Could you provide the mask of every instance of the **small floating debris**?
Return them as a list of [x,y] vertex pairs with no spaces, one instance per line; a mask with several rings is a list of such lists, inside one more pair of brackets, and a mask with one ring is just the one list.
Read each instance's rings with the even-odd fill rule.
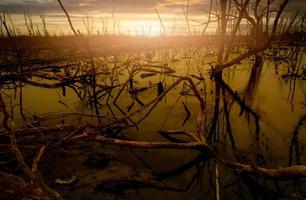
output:
[[182,124],[182,126],[184,126],[188,120],[190,118],[191,114],[187,106],[184,102],[182,102],[184,109],[186,113],[186,116]]
[[164,91],[163,85],[162,82],[158,82],[157,86],[158,90],[158,96],[162,94]]
[[140,75],[141,78],[145,78],[149,77],[154,76],[157,74],[155,73],[145,73]]
[[129,93],[137,93],[145,91],[149,89],[151,87],[141,87],[137,88],[131,88],[129,89]]
[[57,178],[55,181],[56,184],[65,185],[70,185],[75,183],[79,180],[78,179],[77,177],[72,175],[72,177],[70,174],[69,176],[61,178]]

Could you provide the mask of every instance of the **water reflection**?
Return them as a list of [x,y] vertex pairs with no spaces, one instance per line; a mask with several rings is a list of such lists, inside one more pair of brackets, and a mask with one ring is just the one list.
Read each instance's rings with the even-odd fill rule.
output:
[[[205,108],[202,121],[205,137],[220,157],[214,159],[203,152],[188,150],[137,150],[130,148],[120,148],[115,158],[120,160],[119,168],[127,165],[132,169],[149,170],[155,177],[141,179],[135,174],[129,174],[127,182],[120,179],[105,181],[99,171],[87,169],[98,177],[99,181],[89,179],[83,167],[76,167],[74,173],[86,177],[80,181],[80,185],[87,183],[86,194],[91,194],[90,185],[100,192],[116,193],[120,188],[124,191],[133,188],[141,193],[138,197],[152,193],[157,194],[153,198],[167,196],[179,199],[197,199],[204,195],[215,197],[217,182],[221,188],[221,195],[236,199],[260,198],[265,199],[291,198],[293,194],[305,195],[304,181],[288,181],[270,180],[259,175],[254,177],[222,165],[222,159],[234,160],[254,166],[272,167],[301,164],[306,164],[303,149],[305,145],[304,139],[305,107],[301,102],[305,101],[304,86],[299,76],[284,77],[289,80],[279,83],[279,79],[284,79],[281,74],[299,72],[298,67],[288,68],[287,63],[271,62],[264,57],[257,58],[248,71],[246,62],[235,67],[234,72],[224,73],[223,77],[210,79],[207,68],[201,66],[204,57],[199,50],[167,50],[151,53],[143,53],[113,57],[96,58],[96,62],[103,66],[97,72],[95,89],[87,75],[88,71],[81,71],[88,65],[86,61],[83,67],[70,65],[69,69],[64,68],[73,78],[67,81],[58,75],[39,74],[35,77],[25,77],[21,79],[11,79],[12,74],[7,73],[7,78],[0,80],[3,93],[7,94],[6,101],[12,104],[12,114],[18,128],[45,126],[57,124],[70,124],[75,126],[98,125],[102,133],[118,139],[133,139],[143,141],[167,141],[185,143],[193,139],[181,135],[180,132],[195,132],[199,103],[192,89],[193,85],[186,80],[177,81],[183,74],[189,76],[205,101]],[[294,66],[301,66],[302,60],[293,49]],[[117,147],[107,147],[95,144],[96,151],[116,150]],[[1,158],[0,168],[8,168],[8,158]],[[112,119],[122,119],[120,124],[112,124]],[[76,133],[68,131],[67,135],[60,137],[67,138]],[[274,84],[281,84],[281,88],[273,87]],[[274,130],[273,126],[279,127],[280,131]],[[66,192],[70,197],[76,194]],[[74,164],[81,161],[75,158]],[[63,146],[67,151],[72,149]],[[289,151],[289,162],[286,156]],[[52,136],[54,142],[57,136]],[[208,55],[207,62],[211,59]]]

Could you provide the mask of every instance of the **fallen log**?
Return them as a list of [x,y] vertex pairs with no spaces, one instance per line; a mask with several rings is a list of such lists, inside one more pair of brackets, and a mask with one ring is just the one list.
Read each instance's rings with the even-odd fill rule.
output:
[[300,165],[292,166],[288,167],[270,168],[270,169],[262,167],[253,166],[249,164],[244,164],[237,162],[225,160],[221,160],[221,163],[226,166],[231,168],[242,173],[246,173],[251,175],[255,175],[262,176],[268,178],[285,179],[302,178],[306,178],[306,166]]

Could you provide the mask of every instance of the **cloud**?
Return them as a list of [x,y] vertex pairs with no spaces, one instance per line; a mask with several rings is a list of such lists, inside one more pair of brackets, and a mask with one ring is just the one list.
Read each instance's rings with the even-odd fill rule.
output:
[[[186,6],[188,3],[188,1],[184,0],[166,0],[165,2],[160,4],[159,6],[162,7],[180,6]],[[202,0],[189,0],[189,4],[190,6],[202,4],[204,3],[204,4],[208,1]]]
[[[101,12],[109,13],[114,9],[115,13],[133,13],[137,14],[148,13],[154,13],[154,8],[158,8],[160,12],[165,13],[171,14],[175,14],[182,13],[183,7],[187,5],[187,0],[62,0],[62,2],[70,14],[80,14],[103,13]],[[62,12],[58,4],[57,0],[0,0],[0,11],[6,11],[10,13],[17,14],[22,14],[27,7],[31,12],[43,11],[47,14],[50,13],[62,13]],[[202,10],[208,10],[210,2],[210,0],[189,0],[189,6],[190,14],[198,14],[202,13]],[[306,0],[290,0],[288,6],[287,10],[292,10],[301,9],[305,11],[306,5]]]
[[[123,0],[125,1],[119,0],[62,0],[62,2],[66,8],[70,12],[91,12],[99,10],[103,11],[108,10],[114,9],[121,12],[138,12],[136,13],[143,12],[154,11],[154,7],[167,0]],[[43,10],[46,12],[60,11],[60,8],[58,4],[57,0],[19,0],[15,1],[11,0],[0,0],[0,10],[7,11],[11,13],[23,13],[24,9],[27,8],[32,11]]]

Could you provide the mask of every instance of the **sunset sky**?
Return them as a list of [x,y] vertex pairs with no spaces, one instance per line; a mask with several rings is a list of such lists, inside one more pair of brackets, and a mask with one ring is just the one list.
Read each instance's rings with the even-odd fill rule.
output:
[[[160,23],[155,10],[157,8],[165,25],[169,29],[174,25],[177,30],[186,30],[186,20],[184,16],[184,6],[186,11],[187,0],[62,0],[62,2],[70,14],[75,25],[79,30],[84,30],[83,19],[89,16],[93,31],[101,29],[103,22],[108,24],[108,31],[113,32],[113,24],[115,24],[115,30],[118,32],[140,35],[150,31],[151,36],[160,34]],[[48,30],[52,32],[61,32],[66,33],[70,30],[67,27],[67,21],[63,13],[58,4],[57,0],[0,0],[0,11],[5,11],[11,14],[13,23],[24,32],[24,18],[23,13],[26,8],[32,13],[33,23],[41,27],[41,21],[38,16],[41,12],[45,13]],[[204,10],[208,11],[210,0],[190,0],[189,14],[190,18],[190,22],[192,30],[201,30],[201,23],[206,21]],[[288,8],[291,10],[306,8],[306,0],[291,0]],[[114,16],[112,14],[114,10]]]

